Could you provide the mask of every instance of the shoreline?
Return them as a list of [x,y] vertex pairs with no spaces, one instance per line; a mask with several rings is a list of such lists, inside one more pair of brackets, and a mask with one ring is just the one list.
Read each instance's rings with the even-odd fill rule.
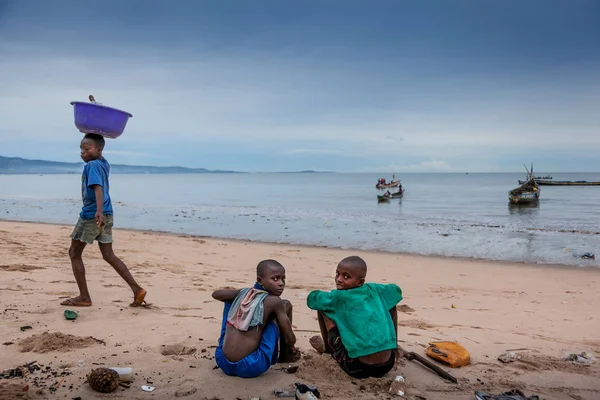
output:
[[[595,260],[589,260],[589,265],[564,264],[554,263],[535,263],[524,261],[509,261],[472,257],[433,255],[428,255],[419,253],[401,252],[397,252],[377,249],[371,250],[366,250],[354,248],[347,248],[336,246],[303,244],[295,243],[274,242],[258,240],[244,239],[206,235],[198,235],[168,231],[148,229],[124,228],[113,228],[113,232],[118,230],[127,232],[154,233],[164,235],[170,235],[178,237],[190,237],[204,239],[222,240],[239,243],[252,243],[279,246],[291,246],[305,248],[318,248],[376,254],[382,253],[392,255],[440,260],[456,260],[468,262],[483,262],[493,264],[512,265],[516,267],[521,266],[564,269],[573,270],[585,270],[599,268],[600,266],[595,265]],[[40,221],[6,219],[0,218],[0,222],[52,225],[72,228],[74,224],[48,222]]]
[[[134,385],[114,393],[115,398],[144,399],[148,396],[139,389],[149,381],[156,387],[153,398],[172,399],[177,391],[192,386],[197,390],[196,398],[222,399],[259,397],[265,400],[276,400],[273,389],[292,387],[295,381],[317,386],[327,399],[342,400],[357,398],[373,400],[388,397],[387,391],[396,374],[405,376],[408,394],[438,400],[472,400],[474,389],[496,394],[514,388],[552,400],[594,400],[600,397],[600,341],[597,336],[600,269],[580,269],[420,256],[208,238],[180,234],[114,229],[117,256],[122,258],[139,284],[148,290],[148,308],[128,308],[133,293],[102,257],[96,246],[87,246],[84,258],[93,307],[75,309],[80,315],[74,323],[64,318],[60,299],[78,294],[68,256],[70,225],[0,221],[0,303],[4,305],[0,330],[3,346],[0,355],[0,371],[33,361],[70,373],[57,391],[33,398],[73,398],[100,399],[106,396],[92,391],[84,382],[86,374],[98,366],[134,368]],[[397,283],[402,289],[404,298],[398,307],[399,347],[423,355],[428,342],[441,340],[458,341],[471,353],[471,364],[458,370],[441,366],[457,378],[458,384],[450,384],[413,362],[399,360],[392,372],[383,378],[358,382],[346,376],[329,356],[320,356],[310,347],[309,338],[319,332],[316,314],[306,306],[306,297],[312,289],[332,290],[336,263],[352,253],[363,257],[369,265],[368,282]],[[245,380],[226,376],[214,367],[213,353],[220,331],[223,306],[211,297],[212,291],[226,286],[247,287],[254,283],[256,263],[267,258],[277,259],[285,266],[288,279],[283,297],[293,304],[293,325],[303,357],[295,374],[284,373],[280,364],[256,379]],[[567,352],[589,352],[597,358],[589,367],[562,360]],[[516,348],[520,359],[507,365],[497,361],[498,355]],[[190,354],[165,354],[165,347],[177,344],[193,350]],[[32,379],[0,380],[0,385],[24,382],[36,389]],[[23,341],[34,345],[32,350],[22,346]],[[46,336],[54,340],[50,343],[41,343]],[[32,326],[31,330],[20,331],[21,326]],[[77,336],[66,341],[61,335]]]

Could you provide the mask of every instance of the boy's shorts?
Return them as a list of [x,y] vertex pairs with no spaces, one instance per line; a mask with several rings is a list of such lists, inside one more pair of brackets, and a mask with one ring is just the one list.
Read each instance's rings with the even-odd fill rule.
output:
[[84,242],[88,244],[93,244],[94,240],[98,241],[100,243],[112,243],[113,215],[104,215],[105,224],[101,230],[97,225],[95,218],[87,219],[79,218],[71,235],[72,240]]
[[328,346],[332,352],[333,357],[337,362],[343,371],[353,378],[360,379],[375,377],[377,378],[382,377],[392,370],[395,364],[395,355],[393,351],[391,351],[391,355],[389,360],[382,364],[366,364],[357,359],[349,358],[347,350],[342,342],[337,326],[328,331]]
[[265,325],[259,346],[256,350],[239,361],[235,362],[228,361],[222,350],[226,329],[228,313],[232,303],[226,302],[224,308],[220,339],[215,354],[215,360],[218,367],[227,375],[245,378],[254,378],[268,371],[278,360],[279,330],[275,322],[271,321]]

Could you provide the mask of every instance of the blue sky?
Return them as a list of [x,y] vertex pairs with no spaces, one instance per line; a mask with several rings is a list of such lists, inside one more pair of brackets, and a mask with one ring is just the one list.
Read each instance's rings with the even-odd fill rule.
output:
[[0,0],[0,155],[78,162],[78,143],[82,135],[74,128],[70,100],[85,100],[90,92],[102,103],[129,111],[134,115],[122,137],[109,142],[104,155],[113,163],[171,165],[252,171],[274,171],[310,169],[355,172],[407,172],[522,171],[522,163],[534,162],[539,171],[600,171],[600,2],[594,0],[468,1],[367,1],[339,0],[291,1],[84,1]]

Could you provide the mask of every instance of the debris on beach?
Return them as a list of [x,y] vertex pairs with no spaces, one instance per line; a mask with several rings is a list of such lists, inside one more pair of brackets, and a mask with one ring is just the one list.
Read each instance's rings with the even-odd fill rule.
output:
[[581,255],[580,258],[584,259],[588,259],[595,260],[595,254],[590,252],[588,252]]
[[274,394],[276,397],[283,398],[294,398],[295,396],[295,390],[279,388],[275,389],[274,390]]
[[481,391],[475,391],[475,399],[478,400],[540,400],[539,396],[534,395],[527,397],[521,390],[517,389],[512,389],[512,390],[495,395],[491,395],[485,392]]
[[404,376],[398,375],[390,385],[389,394],[393,396],[404,397],[406,396],[406,388]]
[[66,310],[65,309],[64,314],[65,319],[70,320],[76,320],[78,317],[78,313],[75,311],[70,310]]
[[447,342],[441,341],[439,342],[430,342],[426,350],[426,355],[451,367],[452,368],[457,368],[470,364],[470,353],[461,345],[455,342]]
[[503,353],[497,357],[498,360],[504,363],[510,363],[516,361],[520,358],[518,354],[516,352],[512,351],[508,351],[508,352]]
[[579,353],[566,353],[565,357],[563,359],[570,362],[586,365],[591,365],[594,361],[594,355],[586,352],[581,352]]
[[302,383],[296,383],[295,386],[296,386],[295,399],[300,400],[315,400],[321,398],[320,393],[317,387],[310,387]]
[[30,385],[40,389],[46,389],[51,393],[53,393],[60,388],[66,376],[72,375],[72,372],[67,369],[57,369],[37,363],[37,361],[33,361],[14,368],[0,371],[0,379],[22,379]]

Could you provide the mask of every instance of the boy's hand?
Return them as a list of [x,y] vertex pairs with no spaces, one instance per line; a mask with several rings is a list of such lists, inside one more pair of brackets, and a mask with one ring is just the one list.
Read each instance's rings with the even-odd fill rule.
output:
[[103,212],[99,211],[97,211],[95,215],[95,218],[97,226],[101,229],[104,227],[105,223]]

